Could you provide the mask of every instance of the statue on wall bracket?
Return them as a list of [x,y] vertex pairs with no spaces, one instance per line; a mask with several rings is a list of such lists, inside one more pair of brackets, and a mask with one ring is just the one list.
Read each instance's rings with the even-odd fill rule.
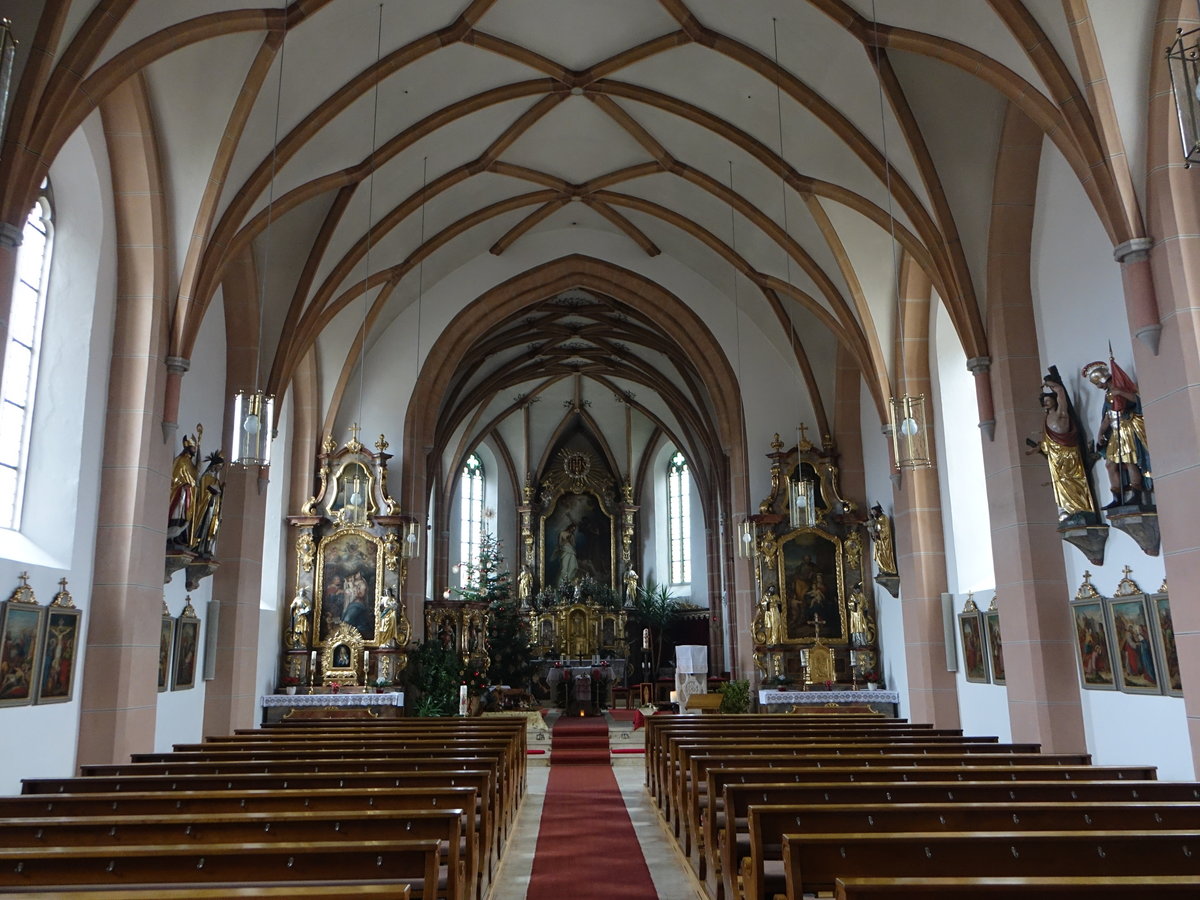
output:
[[1044,418],[1041,436],[1026,438],[1026,454],[1039,453],[1046,458],[1058,516],[1058,531],[1065,541],[1077,547],[1095,565],[1102,565],[1108,528],[1101,520],[1090,476],[1092,465],[1098,457],[1084,436],[1085,432],[1056,367],[1052,365],[1043,379],[1039,402]]
[[219,448],[204,458],[200,452],[204,426],[197,424],[195,432],[182,438],[182,446],[172,465],[167,530],[165,579],[168,583],[175,572],[186,569],[186,590],[196,590],[202,580],[215,572],[219,565],[215,557],[217,539],[221,523],[221,510],[225,479],[225,459]]
[[1153,479],[1141,403],[1136,382],[1114,361],[1110,347],[1109,362],[1093,361],[1082,367],[1081,375],[1104,393],[1101,421],[1097,430],[1096,450],[1104,456],[1112,499],[1103,509],[1112,526],[1130,535],[1147,555],[1158,556],[1160,536],[1153,490]]

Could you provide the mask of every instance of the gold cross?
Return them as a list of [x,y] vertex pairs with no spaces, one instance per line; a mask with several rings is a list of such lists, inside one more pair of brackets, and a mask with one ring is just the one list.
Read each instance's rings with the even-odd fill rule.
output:
[[807,439],[806,435],[807,429],[807,424],[801,423],[798,428],[801,438],[801,443],[807,443]]
[[810,621],[814,628],[814,636],[819,638],[819,630],[821,625],[825,624],[824,620],[820,618],[819,614],[815,613]]
[[22,583],[23,588],[28,588],[28,571],[21,573],[18,577]]
[[358,440],[358,434],[361,430],[361,427],[357,423],[353,423],[349,428],[352,435],[352,440],[356,443]]
[[67,579],[65,577],[59,580],[60,588],[65,591],[68,583]]

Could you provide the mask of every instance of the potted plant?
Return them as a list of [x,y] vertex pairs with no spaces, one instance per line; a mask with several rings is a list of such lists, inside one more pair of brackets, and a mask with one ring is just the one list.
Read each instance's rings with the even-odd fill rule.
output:
[[748,680],[731,680],[719,688],[722,698],[720,709],[721,713],[735,714],[748,712],[750,707],[750,684]]
[[377,693],[384,693],[386,688],[387,688],[391,685],[391,681],[385,677],[381,676],[376,678],[375,682],[374,682]]
[[299,683],[299,678],[293,675],[288,675],[281,680],[286,694],[291,695],[296,694]]
[[878,672],[871,670],[864,674],[863,678],[866,683],[869,690],[875,690],[880,688],[879,680],[880,681]]

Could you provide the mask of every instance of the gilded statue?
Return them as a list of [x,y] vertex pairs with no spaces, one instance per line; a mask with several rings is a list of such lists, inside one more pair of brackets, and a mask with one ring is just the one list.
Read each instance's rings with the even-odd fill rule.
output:
[[1101,422],[1097,433],[1096,448],[1104,454],[1113,499],[1104,509],[1130,504],[1151,505],[1152,476],[1142,408],[1136,382],[1110,358],[1109,363],[1094,360],[1081,369],[1081,375],[1105,393]]
[[290,604],[290,620],[289,629],[286,637],[288,649],[307,649],[309,645],[309,629],[312,610],[312,604],[306,588],[301,588]]
[[533,578],[531,570],[528,565],[523,565],[518,576],[518,597],[523,606],[527,604],[531,597],[532,593],[532,584]]
[[777,646],[782,644],[784,640],[783,609],[778,587],[770,584],[760,599],[755,619],[752,628],[752,633],[755,643],[767,646]]
[[384,591],[379,607],[380,616],[378,622],[376,644],[383,649],[397,646],[398,640],[398,625],[397,621],[398,607],[398,601],[392,588],[388,587]]
[[860,581],[851,591],[847,600],[848,622],[851,644],[857,648],[872,646],[876,639],[876,627],[870,616],[867,599],[862,591],[862,584]]
[[624,602],[627,607],[633,606],[636,601],[639,587],[639,578],[638,574],[631,565],[627,569],[624,576],[624,583],[625,595]]
[[1044,414],[1043,434],[1039,442],[1026,438],[1027,455],[1038,451],[1047,459],[1059,522],[1095,520],[1097,516],[1094,500],[1085,465],[1081,435],[1075,424],[1069,399],[1054,367],[1050,371],[1043,381],[1043,391],[1040,401]]
[[168,539],[175,543],[187,546],[189,542],[189,528],[195,499],[198,471],[199,436],[203,430],[198,423],[196,436],[184,435],[182,442],[182,448],[173,461],[172,469],[168,521]]
[[881,505],[877,503],[872,507],[867,527],[872,539],[872,550],[874,560],[881,574],[894,576],[898,574],[895,555],[892,523],[890,519],[883,511]]
[[223,471],[225,462],[222,452],[218,450],[209,455],[206,468],[198,483],[192,513],[189,546],[202,557],[211,557],[215,550],[215,545],[221,521],[221,508],[224,482]]

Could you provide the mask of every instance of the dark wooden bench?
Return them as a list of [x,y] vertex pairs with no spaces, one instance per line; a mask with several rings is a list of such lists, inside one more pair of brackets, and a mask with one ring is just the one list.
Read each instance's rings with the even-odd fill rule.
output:
[[992,900],[1075,900],[1094,896],[1135,900],[1157,900],[1161,897],[1200,897],[1200,877],[1190,876],[1120,876],[949,878],[865,878],[837,879],[836,900],[913,900],[928,897],[967,898],[988,898]]
[[46,900],[52,890],[55,900],[178,900],[221,900],[241,898],[281,898],[285,900],[289,898],[335,898],[373,898],[377,900],[408,900],[410,893],[409,885],[364,885],[351,882],[333,882],[320,885],[289,884],[285,887],[259,885],[250,887],[242,886],[173,888],[156,885],[141,887],[127,886],[117,890],[64,890],[60,887],[14,892],[0,889],[9,900]]
[[1000,804],[959,803],[874,805],[750,805],[748,812],[749,853],[729,866],[727,887],[738,877],[742,884],[736,895],[750,900],[769,899],[786,891],[781,837],[786,833],[793,836],[838,833],[871,833],[1023,831],[1186,831],[1200,824],[1200,803],[1150,805],[1129,801],[1107,804],[1004,803]]
[[0,846],[30,848],[153,845],[184,845],[197,853],[207,844],[268,843],[345,842],[439,840],[444,856],[433,888],[426,882],[422,896],[460,900],[475,894],[470,879],[474,874],[472,857],[470,875],[463,854],[463,810],[362,810],[343,809],[325,813],[310,810],[275,812],[194,813],[0,818]]
[[1200,876],[1200,835],[1195,830],[1142,832],[1124,831],[1051,831],[790,835],[783,835],[784,865],[788,900],[801,900],[806,892],[833,891],[837,878],[872,877],[940,878],[949,877],[984,878],[1022,876]]
[[1190,807],[1200,804],[1200,783],[1144,781],[1051,782],[1045,781],[1014,782],[776,783],[767,780],[772,772],[713,769],[708,774],[711,795],[724,797],[722,813],[704,818],[705,846],[708,851],[708,887],[717,898],[737,896],[736,881],[741,871],[741,861],[750,855],[749,808],[752,804],[772,805],[856,804],[878,809],[895,804],[1002,804],[1049,803],[1060,806],[1083,807],[1096,804],[1175,805]]
[[86,885],[211,885],[243,886],[250,884],[282,886],[286,882],[362,881],[371,884],[408,883],[414,896],[420,896],[427,885],[436,884],[441,852],[440,841],[371,841],[360,842],[246,843],[216,843],[193,849],[167,844],[111,845],[91,847],[0,847],[0,866],[7,888],[58,887]]

